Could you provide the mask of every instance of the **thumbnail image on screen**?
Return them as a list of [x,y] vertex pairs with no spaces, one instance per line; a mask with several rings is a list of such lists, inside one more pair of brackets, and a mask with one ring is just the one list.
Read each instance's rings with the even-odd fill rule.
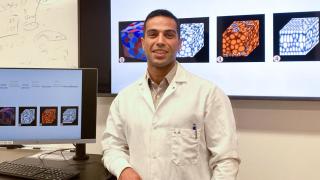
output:
[[19,124],[22,126],[36,126],[37,124],[37,107],[19,107]]
[[217,16],[217,62],[221,63],[222,62],[265,62],[265,57],[264,22],[264,15],[243,15],[241,16]]
[[179,19],[180,23],[180,37],[182,42],[180,51],[177,54],[177,60],[184,63],[191,62],[203,62],[208,63],[209,61],[209,17],[203,17],[201,18],[183,18]]
[[57,124],[57,119],[58,113],[57,109],[59,108],[55,107],[40,107],[40,122],[42,126],[56,126]]
[[142,46],[141,38],[143,37],[144,23],[143,21],[137,21],[133,22],[119,22],[119,28],[120,32],[119,41],[119,62],[146,62],[146,57],[143,49]]
[[14,107],[0,107],[0,126],[15,126],[16,108]]
[[[179,19],[180,25],[180,37],[182,42],[180,51],[177,54],[177,61],[185,63],[204,62],[209,62],[209,17],[204,17],[202,18],[183,18]],[[129,21],[125,22],[119,22],[119,63],[130,62],[146,62],[147,60],[146,56],[142,47],[141,38],[143,37],[144,23],[143,21]]]
[[64,125],[78,125],[78,107],[74,106],[62,106],[61,109],[61,124]]
[[273,14],[273,19],[274,33],[273,31],[274,39],[274,47],[273,51],[274,56],[273,58],[274,62],[285,61],[319,61],[320,59],[319,31],[319,25],[320,11],[315,12],[306,12],[284,13],[277,13]]

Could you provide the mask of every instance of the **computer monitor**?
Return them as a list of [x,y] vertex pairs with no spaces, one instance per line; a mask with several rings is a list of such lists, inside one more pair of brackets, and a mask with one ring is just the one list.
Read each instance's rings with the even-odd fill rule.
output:
[[50,69],[28,68],[0,68],[0,145],[31,144],[79,143],[94,143],[96,139],[96,118],[97,86],[97,69]]

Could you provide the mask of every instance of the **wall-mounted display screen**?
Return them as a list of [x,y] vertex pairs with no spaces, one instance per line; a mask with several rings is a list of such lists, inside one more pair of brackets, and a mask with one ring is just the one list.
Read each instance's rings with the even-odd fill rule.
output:
[[[320,98],[319,70],[320,62],[319,25],[320,9],[316,0],[299,1],[295,0],[244,1],[228,0],[224,1],[212,0],[201,0],[196,2],[189,0],[177,0],[173,1],[167,0],[159,1],[151,0],[136,0],[134,4],[128,0],[111,0],[111,37],[115,40],[111,42],[111,93],[117,93],[140,77],[145,73],[147,60],[141,45],[140,39],[143,35],[144,20],[148,13],[156,9],[167,9],[174,13],[180,20],[180,31],[182,42],[182,48],[177,54],[177,60],[188,70],[215,83],[220,87],[230,96],[258,98],[296,98],[313,99]],[[122,4],[131,4],[126,7]]]

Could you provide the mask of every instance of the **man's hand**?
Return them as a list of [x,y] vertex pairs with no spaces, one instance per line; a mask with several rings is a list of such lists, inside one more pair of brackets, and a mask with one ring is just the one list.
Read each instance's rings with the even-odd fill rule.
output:
[[129,168],[126,168],[122,171],[120,175],[119,180],[142,180],[138,173],[132,168],[128,167]]

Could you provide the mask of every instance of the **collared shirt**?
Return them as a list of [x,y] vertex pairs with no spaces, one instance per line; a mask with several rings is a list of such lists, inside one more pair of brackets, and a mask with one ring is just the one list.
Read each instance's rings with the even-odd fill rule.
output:
[[167,88],[173,79],[176,73],[177,68],[177,64],[175,63],[174,67],[170,70],[163,80],[159,83],[159,85],[152,80],[150,76],[148,70],[146,73],[146,78],[148,82],[148,83],[151,93],[153,100],[154,106],[156,109],[158,105],[161,98],[165,92]]
[[143,180],[235,180],[236,178],[239,166],[239,158],[237,150],[237,140],[235,122],[230,101],[228,97],[215,85],[188,72],[177,62],[178,67],[175,76],[160,100],[157,108],[154,108],[153,100],[151,96],[150,90],[145,76],[120,92],[111,104],[102,142],[103,151],[103,162],[105,167],[113,174],[119,178],[122,171],[127,167],[131,167],[140,175]]

